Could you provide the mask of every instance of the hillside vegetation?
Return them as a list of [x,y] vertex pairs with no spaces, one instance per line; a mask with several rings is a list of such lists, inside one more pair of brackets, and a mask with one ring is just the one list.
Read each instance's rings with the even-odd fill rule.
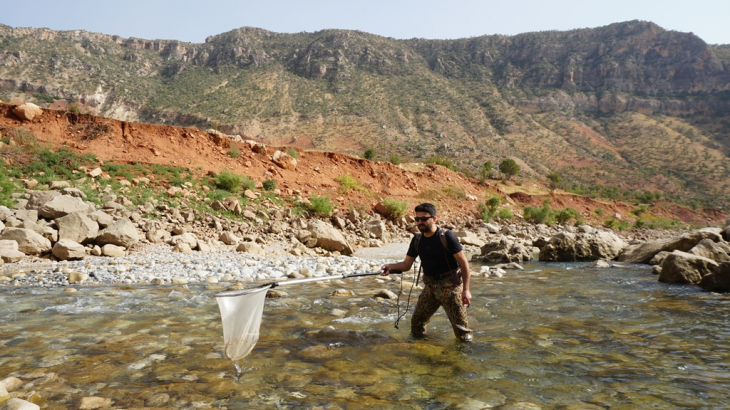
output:
[[531,33],[514,36],[487,36],[456,40],[395,40],[357,31],[327,30],[312,33],[282,34],[254,28],[242,28],[208,38],[204,44],[135,39],[77,31],[0,27],[0,98],[4,101],[31,101],[54,108],[89,110],[117,119],[217,129],[274,144],[289,144],[304,148],[361,154],[372,147],[376,159],[387,160],[395,155],[407,161],[446,163],[475,176],[487,160],[496,165],[504,158],[513,158],[520,166],[519,180],[560,173],[562,187],[573,192],[617,199],[660,197],[699,207],[730,208],[730,63],[728,45],[708,45],[695,35],[664,30],[653,23],[634,21],[592,29]]

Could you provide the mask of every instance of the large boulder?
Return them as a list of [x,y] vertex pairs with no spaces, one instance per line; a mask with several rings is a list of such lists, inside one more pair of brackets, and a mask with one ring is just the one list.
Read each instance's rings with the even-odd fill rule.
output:
[[454,234],[459,240],[462,245],[471,245],[481,247],[485,245],[484,241],[478,238],[476,234],[470,231],[464,230],[455,230]]
[[170,245],[175,246],[179,244],[184,243],[188,245],[191,249],[196,247],[198,242],[198,238],[195,234],[188,232],[179,235],[173,236],[170,242]]
[[100,245],[112,244],[128,248],[139,241],[139,236],[135,226],[129,219],[121,219],[100,232],[96,239],[96,243]]
[[284,152],[276,150],[272,157],[273,162],[278,166],[284,169],[295,171],[297,164],[297,160]]
[[29,198],[26,204],[25,209],[30,210],[39,210],[41,207],[54,198],[63,195],[57,191],[29,191]]
[[244,252],[249,253],[254,255],[258,255],[265,256],[265,251],[260,246],[253,242],[242,242],[237,246],[236,250],[240,252]]
[[87,215],[88,218],[94,221],[98,224],[101,229],[106,228],[114,223],[114,217],[101,210],[96,211],[92,212]]
[[665,258],[660,266],[661,272],[658,279],[660,282],[685,284],[690,283],[694,284],[699,282],[705,276],[713,272],[713,270],[719,265],[711,259],[676,250]]
[[725,227],[722,232],[722,236],[725,241],[730,242],[730,225],[729,225]]
[[724,242],[715,242],[709,239],[702,239],[696,246],[691,249],[688,253],[707,258],[713,260],[718,263],[726,262],[730,262],[730,246]]
[[481,255],[473,255],[472,260],[477,261],[503,263],[529,261],[533,258],[532,250],[520,243],[510,241],[503,237],[497,241],[492,241],[487,243],[481,247]]
[[638,263],[647,263],[657,254],[663,251],[672,252],[676,250],[687,252],[704,239],[710,239],[715,242],[723,240],[716,232],[700,231],[693,231],[680,236],[664,239],[650,241],[635,245],[631,245],[625,248],[618,258],[619,262]]
[[82,259],[86,256],[86,252],[84,246],[79,243],[69,239],[60,239],[53,247],[52,252],[54,256],[61,260],[71,260]]
[[68,239],[78,243],[84,244],[93,242],[99,232],[99,224],[90,218],[86,214],[78,213],[72,213],[55,220],[58,227],[59,235],[59,239]]
[[562,232],[553,236],[541,250],[539,256],[539,261],[592,261],[601,259],[610,260],[615,258],[620,254],[622,249],[626,246],[625,242],[613,233],[597,230],[592,230],[588,231],[584,229],[584,231],[576,234],[568,232]]
[[313,238],[317,240],[316,246],[317,246],[330,251],[338,251],[345,255],[350,255],[354,253],[352,248],[342,234],[330,224],[319,220],[314,219],[310,221],[307,228],[310,232]]
[[18,241],[13,240],[0,240],[0,257],[5,263],[9,263],[16,262],[20,260],[26,256],[25,254],[19,251]]
[[22,104],[16,107],[12,110],[15,115],[22,120],[27,121],[32,121],[36,116],[40,116],[43,112],[40,107],[32,103],[27,103]]
[[388,232],[387,231],[385,222],[381,219],[377,218],[372,218],[365,223],[365,228],[374,235],[377,239],[387,240],[388,236]]
[[42,225],[29,221],[25,221],[18,227],[32,230],[37,233],[44,237],[53,243],[58,240],[58,232],[51,227],[46,225]]
[[240,241],[241,243],[241,238],[237,236],[230,231],[225,231],[220,235],[218,240],[222,242],[227,245],[237,245]]
[[89,209],[89,205],[79,198],[66,195],[61,195],[56,197],[55,197],[40,207],[39,212],[43,217],[50,219],[54,219],[62,217],[72,213],[93,211],[93,209]]
[[39,234],[31,230],[22,228],[5,228],[0,235],[0,240],[12,240],[17,242],[19,251],[27,255],[39,255],[47,252],[51,250],[51,242]]
[[721,292],[730,292],[730,262],[723,262],[717,267],[710,274],[703,276],[699,284],[703,288],[710,291]]

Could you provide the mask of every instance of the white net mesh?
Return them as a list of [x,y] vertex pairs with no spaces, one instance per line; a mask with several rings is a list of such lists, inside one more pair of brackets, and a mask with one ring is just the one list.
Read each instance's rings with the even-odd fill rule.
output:
[[216,297],[220,309],[223,327],[225,354],[231,360],[236,361],[248,355],[253,349],[259,338],[259,330],[261,323],[266,293],[269,287],[247,291],[235,291],[219,293]]

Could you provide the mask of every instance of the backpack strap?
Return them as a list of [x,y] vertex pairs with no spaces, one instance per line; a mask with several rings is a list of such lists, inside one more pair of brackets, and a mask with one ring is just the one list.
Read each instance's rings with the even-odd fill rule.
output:
[[450,252],[445,236],[446,230],[439,228],[439,236],[444,249],[449,251]]

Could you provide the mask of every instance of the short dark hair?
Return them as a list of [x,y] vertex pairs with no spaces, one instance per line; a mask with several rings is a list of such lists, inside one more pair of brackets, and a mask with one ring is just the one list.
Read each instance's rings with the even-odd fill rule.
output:
[[436,208],[433,204],[429,203],[424,203],[417,205],[415,208],[415,212],[423,212],[428,213],[432,216],[436,216]]

